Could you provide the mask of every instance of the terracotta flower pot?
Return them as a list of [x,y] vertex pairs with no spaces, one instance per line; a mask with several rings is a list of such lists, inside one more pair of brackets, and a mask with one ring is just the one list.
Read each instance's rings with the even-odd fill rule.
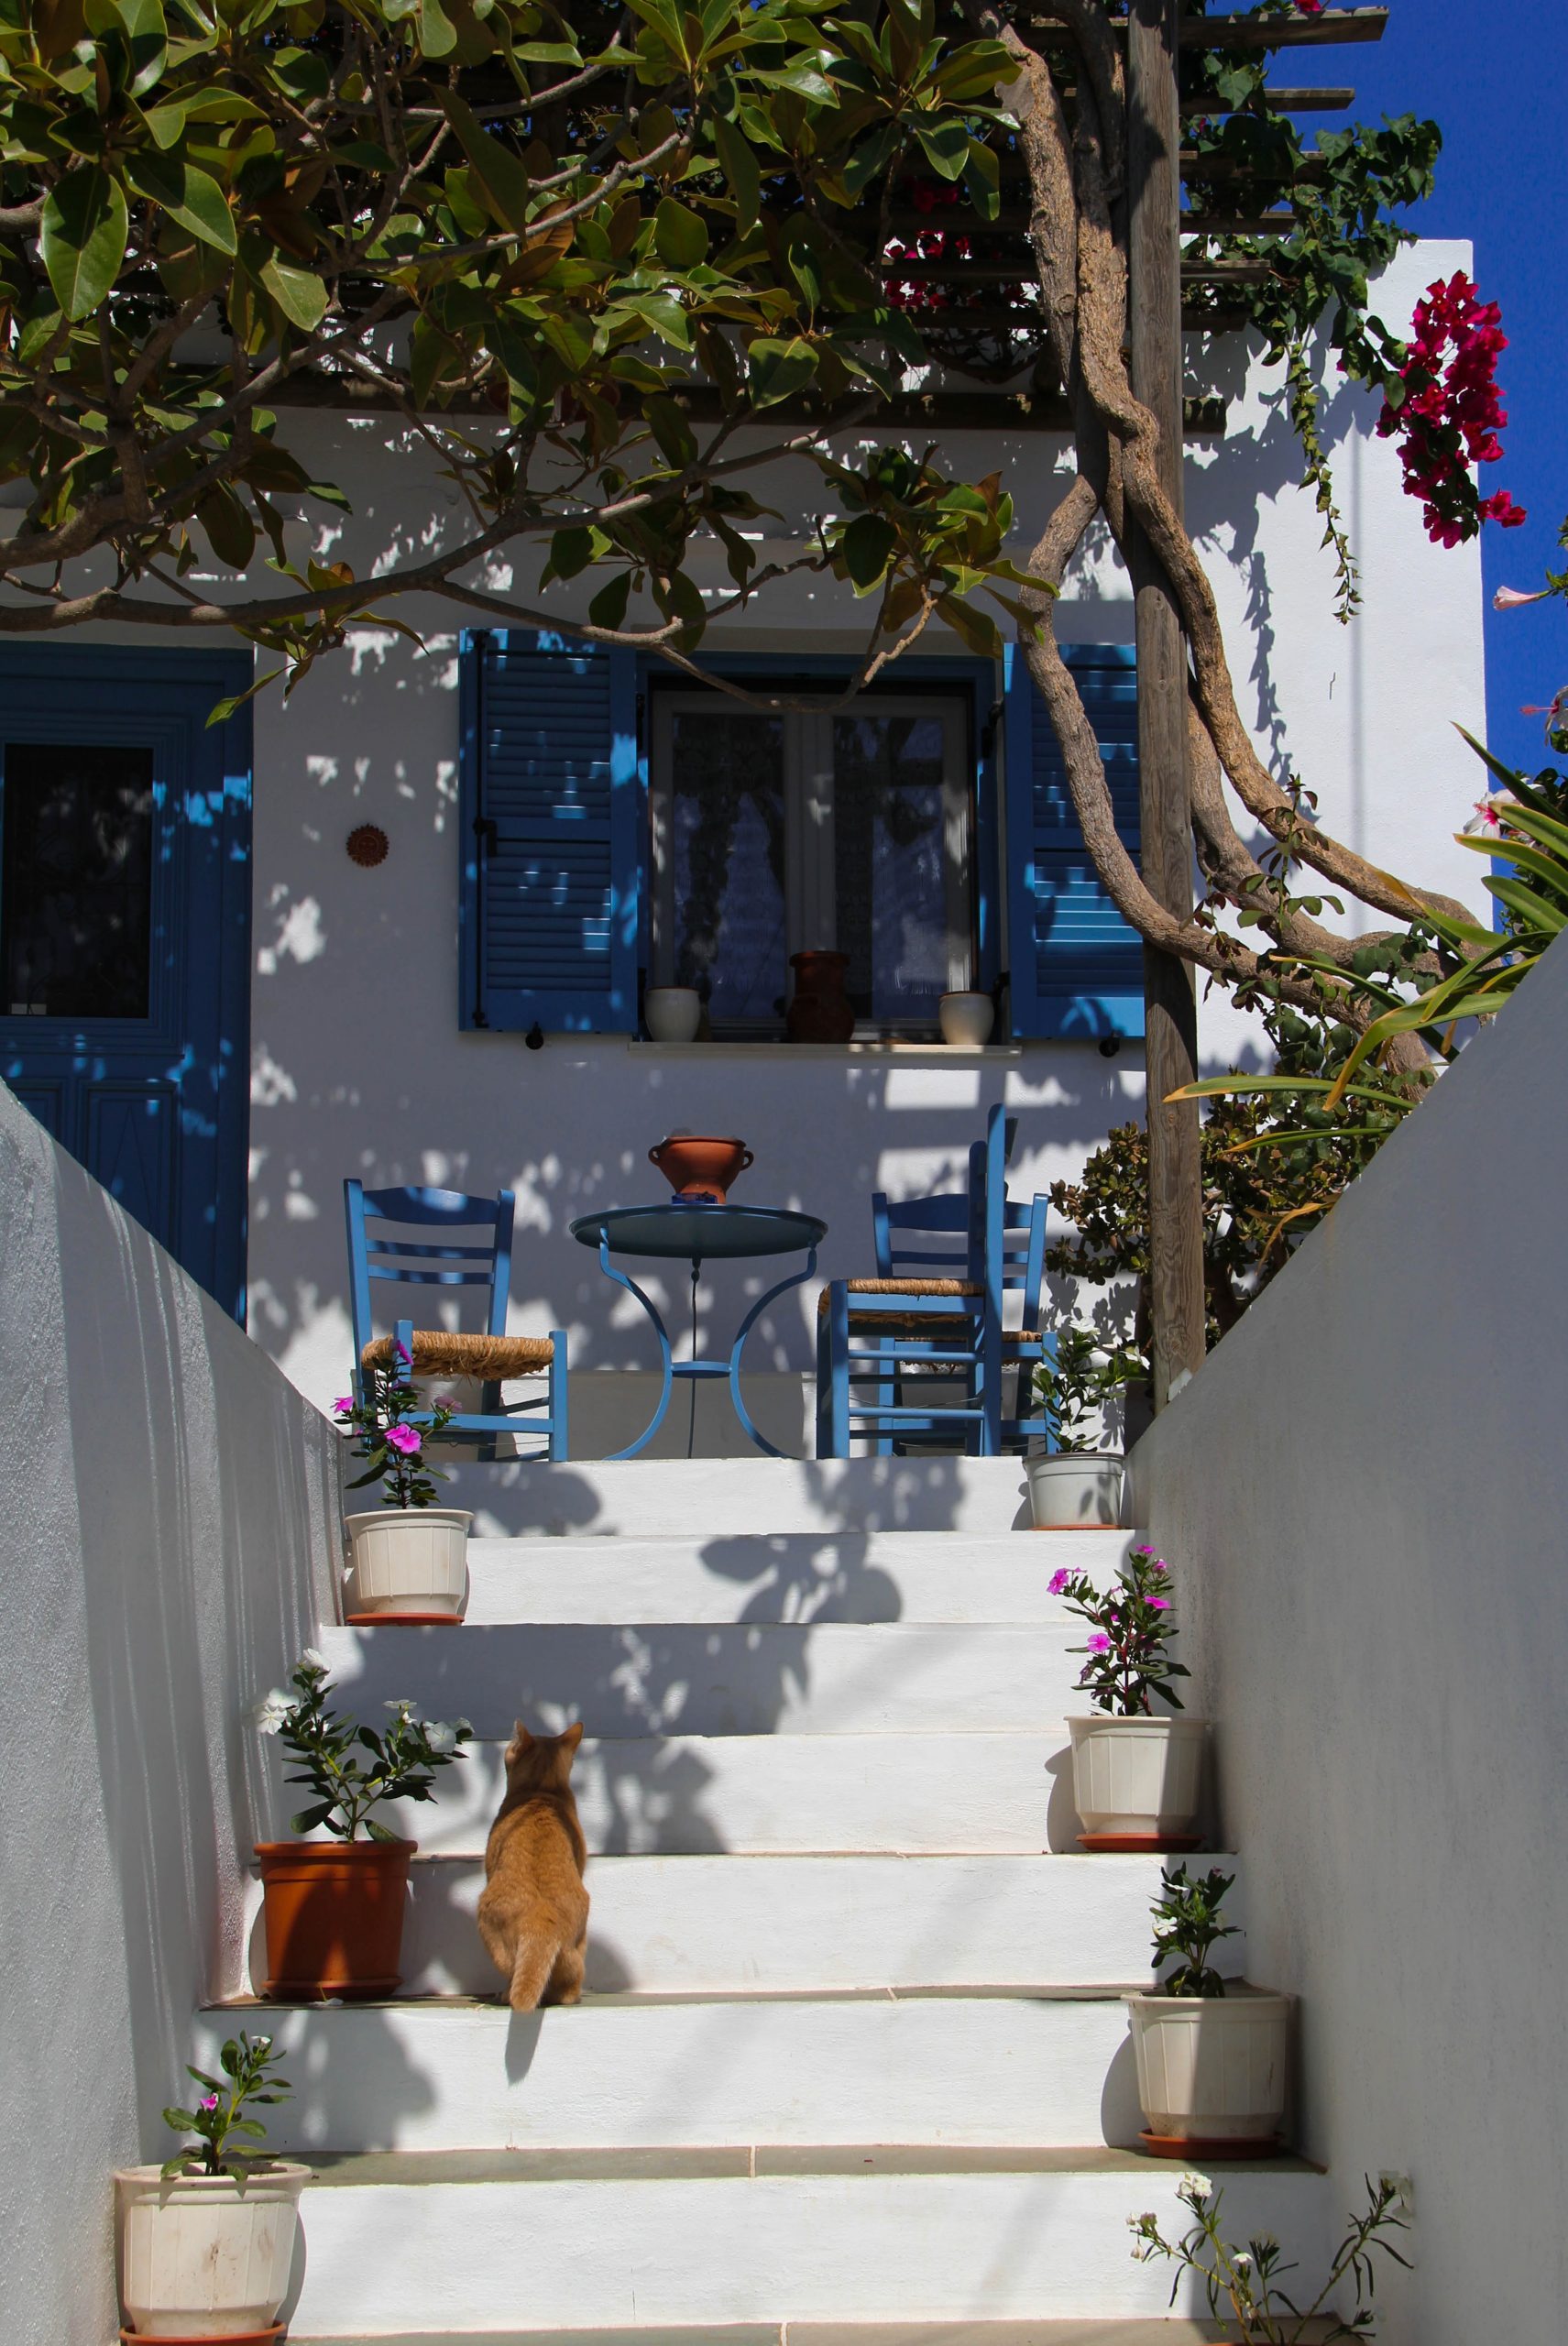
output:
[[750,1149],[737,1138],[681,1135],[668,1137],[648,1152],[652,1163],[663,1173],[679,1198],[694,1201],[726,1202],[729,1186],[755,1161]]
[[292,1841],[256,1845],[263,1885],[268,1979],[261,1992],[267,1999],[287,2001],[368,1999],[390,1995],[400,1983],[400,1961],[411,1859],[417,1845],[411,1841]]
[[795,989],[786,1014],[786,1033],[794,1042],[835,1044],[847,1043],[852,1036],[857,1015],[845,992],[844,978],[850,957],[837,951],[807,950],[790,955],[790,967],[795,972]]

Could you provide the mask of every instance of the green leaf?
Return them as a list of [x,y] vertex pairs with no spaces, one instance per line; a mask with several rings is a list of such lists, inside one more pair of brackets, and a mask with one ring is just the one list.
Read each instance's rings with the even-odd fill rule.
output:
[[41,224],[41,252],[50,285],[68,320],[79,320],[91,314],[103,301],[115,280],[125,255],[128,225],[127,207],[120,185],[98,164],[82,164],[64,174],[46,199]]
[[847,526],[839,543],[846,567],[857,595],[871,593],[882,584],[898,535],[892,525],[877,514],[863,513]]
[[588,619],[594,626],[612,630],[620,629],[624,622],[632,582],[632,573],[628,569],[611,579],[591,600],[588,608]]
[[662,198],[654,215],[654,248],[659,258],[669,267],[684,271],[698,267],[706,260],[710,247],[707,227],[698,214],[672,195]]
[[952,120],[927,126],[916,122],[915,127],[916,137],[932,170],[946,180],[954,181],[962,175],[969,162],[970,143],[968,131],[961,121]]
[[127,159],[126,176],[137,192],[157,204],[197,237],[219,250],[233,256],[238,248],[233,216],[217,180],[181,159],[144,153]]
[[327,308],[327,291],[322,280],[313,271],[286,263],[275,258],[262,267],[260,280],[291,323],[307,334],[313,333],[321,323]]
[[[384,1843],[396,1842],[400,1836],[371,1817],[366,1820],[366,1828],[368,1835],[372,1839]],[[412,1792],[414,1787],[407,1787],[407,1792]]]
[[656,442],[668,463],[676,467],[684,467],[695,463],[697,454],[697,444],[687,416],[673,399],[656,395],[647,399],[644,404],[644,415]]
[[757,225],[760,214],[761,170],[756,155],[738,127],[723,119],[716,119],[712,126],[716,147],[727,183],[736,202],[738,226],[743,235]]
[[479,191],[499,226],[521,234],[528,227],[533,183],[526,167],[510,150],[483,130],[466,102],[454,91],[443,89],[434,93],[466,156]]
[[763,337],[751,342],[748,353],[753,405],[762,407],[784,400],[812,380],[818,366],[816,349],[801,336],[784,340]]
[[421,0],[419,14],[419,35],[421,47],[426,58],[436,59],[447,56],[457,45],[457,31],[441,5],[441,0]]

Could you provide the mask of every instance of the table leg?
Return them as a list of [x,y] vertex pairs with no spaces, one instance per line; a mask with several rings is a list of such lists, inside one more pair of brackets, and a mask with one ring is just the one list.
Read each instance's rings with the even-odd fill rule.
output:
[[811,1246],[805,1268],[779,1282],[754,1303],[741,1322],[730,1353],[729,1381],[733,1408],[744,1432],[755,1447],[768,1456],[780,1457],[787,1455],[767,1441],[753,1423],[744,1403],[740,1378],[741,1354],[751,1328],[764,1310],[783,1294],[806,1282],[814,1276],[817,1265],[817,1248]]
[[655,1436],[667,1412],[673,1387],[673,1346],[658,1310],[637,1282],[612,1264],[607,1244],[601,1239],[599,1249],[600,1266],[605,1275],[634,1297],[647,1314],[659,1342],[663,1379],[662,1389],[653,1415],[642,1433],[626,1448],[609,1455],[617,1461],[636,1457]]

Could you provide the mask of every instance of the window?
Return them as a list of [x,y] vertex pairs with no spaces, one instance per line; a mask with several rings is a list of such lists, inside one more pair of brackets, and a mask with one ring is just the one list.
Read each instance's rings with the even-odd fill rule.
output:
[[[722,672],[790,704],[774,713],[688,684],[629,648],[591,645],[541,629],[466,636],[460,668],[461,783],[460,1016],[465,1026],[514,1031],[540,1044],[552,1034],[639,1034],[644,984],[707,983],[713,1028],[738,1038],[780,1034],[792,952],[827,946],[844,951],[861,1036],[934,1035],[941,992],[1003,985],[1000,1036],[1089,1041],[1143,1032],[1142,947],[1105,893],[1079,829],[1053,730],[1023,663],[914,654],[846,711],[834,706],[834,681],[853,674],[850,658],[819,657],[803,684],[786,653],[710,654]],[[1066,648],[1100,743],[1121,836],[1137,854],[1136,675],[1130,645],[1083,643]]]
[[790,985],[789,955],[806,948],[837,949],[848,955],[846,987],[865,1032],[932,1031],[940,993],[968,986],[974,963],[974,861],[969,708],[961,693],[868,693],[846,711],[829,704],[776,714],[745,709],[712,692],[653,690],[650,728],[651,955],[652,982],[697,986],[706,993],[713,1028],[736,1034],[778,1034]]
[[148,1015],[153,812],[153,753],[148,747],[6,742],[4,752],[5,807],[0,864],[0,997],[7,1014],[144,1020]]

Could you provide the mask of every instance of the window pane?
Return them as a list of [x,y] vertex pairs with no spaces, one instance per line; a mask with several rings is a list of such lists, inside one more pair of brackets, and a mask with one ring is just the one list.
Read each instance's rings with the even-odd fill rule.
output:
[[154,759],[150,748],[7,743],[5,752],[3,869],[0,879],[0,1014],[94,1018],[145,1018],[148,1014]]
[[938,715],[841,717],[835,720],[835,880],[839,946],[850,956],[847,986],[860,1014],[874,1020],[936,1019],[937,1000],[949,986],[948,895],[944,869],[944,724]]
[[672,716],[672,850],[674,890],[674,982],[687,987],[709,981],[709,1017],[717,1023],[780,1023],[776,1003],[784,994],[787,970],[782,721],[776,718],[737,712],[676,712]]

